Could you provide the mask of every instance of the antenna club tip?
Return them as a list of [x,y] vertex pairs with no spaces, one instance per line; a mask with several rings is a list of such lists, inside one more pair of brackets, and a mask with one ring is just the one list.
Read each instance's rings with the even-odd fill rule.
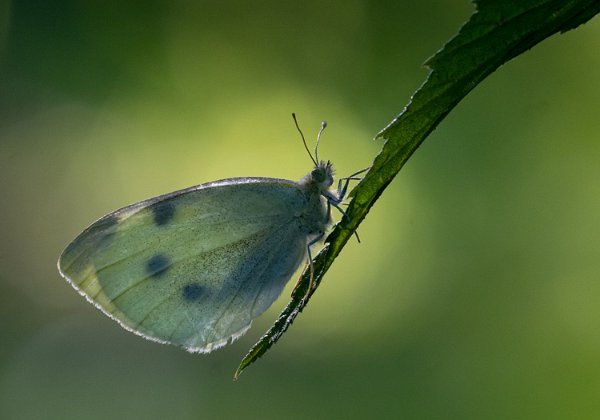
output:
[[327,127],[327,121],[322,121],[321,125],[323,129],[324,128]]

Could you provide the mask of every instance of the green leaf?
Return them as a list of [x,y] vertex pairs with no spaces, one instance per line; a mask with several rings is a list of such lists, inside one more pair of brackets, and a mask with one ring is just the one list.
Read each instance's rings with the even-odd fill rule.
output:
[[555,33],[570,30],[587,21],[600,11],[600,2],[596,0],[480,0],[475,2],[476,11],[463,26],[457,35],[448,41],[426,64],[430,69],[427,80],[415,93],[402,112],[375,137],[385,140],[385,144],[366,176],[350,193],[352,200],[347,210],[348,219],[343,218],[325,240],[325,246],[314,260],[313,289],[307,293],[310,281],[310,271],[305,270],[288,304],[275,323],[253,347],[242,361],[233,378],[237,379],[243,370],[260,357],[278,340],[304,308],[330,266],[383,191],[423,141],[458,103],[463,98],[484,79],[502,65]]

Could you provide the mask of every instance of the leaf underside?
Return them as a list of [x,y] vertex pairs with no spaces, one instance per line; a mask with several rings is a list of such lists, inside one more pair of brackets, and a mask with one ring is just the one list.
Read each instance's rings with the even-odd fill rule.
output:
[[362,181],[350,193],[352,200],[347,210],[348,217],[337,224],[325,241],[325,246],[314,259],[313,289],[307,293],[310,281],[310,271],[305,270],[286,307],[272,326],[250,350],[241,362],[233,377],[237,379],[243,370],[263,355],[283,334],[302,310],[320,283],[324,275],[380,195],[423,141],[455,106],[476,86],[499,67],[555,33],[568,31],[586,22],[600,11],[600,2],[596,0],[480,0],[475,2],[476,10],[455,36],[448,41],[438,52],[425,63],[430,70],[426,80],[402,111],[390,124],[377,134],[376,139],[386,140],[382,150],[376,157],[371,168]]

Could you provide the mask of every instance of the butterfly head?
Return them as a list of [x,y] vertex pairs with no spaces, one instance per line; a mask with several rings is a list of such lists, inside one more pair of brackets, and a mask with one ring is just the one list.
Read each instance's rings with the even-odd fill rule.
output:
[[310,177],[313,184],[321,191],[327,190],[333,183],[333,178],[334,172],[333,167],[330,161],[325,162],[321,160],[310,173]]

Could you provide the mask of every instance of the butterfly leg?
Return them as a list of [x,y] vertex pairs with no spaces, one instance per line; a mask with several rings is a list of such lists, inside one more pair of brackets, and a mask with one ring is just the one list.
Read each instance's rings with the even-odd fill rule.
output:
[[371,168],[369,167],[356,172],[348,177],[340,178],[338,183],[338,187],[336,193],[334,194],[328,191],[323,191],[322,194],[327,200],[329,204],[334,205],[343,215],[347,217],[343,211],[341,210],[339,206],[343,201],[346,195],[347,191],[350,181],[359,181],[364,178],[356,176],[365,172]]
[[359,181],[363,179],[363,177],[359,177],[357,176],[369,170],[371,168],[369,167],[356,172],[348,177],[340,178],[338,182],[337,197],[339,203],[341,203],[345,197],[350,181]]
[[[365,172],[371,168],[369,167],[362,170],[356,172],[348,177],[340,178],[338,184],[337,192],[336,194],[326,191],[322,192],[322,195],[327,199],[328,209],[328,221],[329,219],[331,206],[335,207],[349,223],[350,219],[347,214],[340,206],[345,198],[350,181],[354,180],[359,181],[364,178],[356,176]],[[360,244],[360,239],[357,232],[355,231],[353,232],[357,239]]]
[[[311,240],[307,245],[307,252],[310,275],[309,280],[309,284],[306,292],[302,299],[304,302],[312,290],[314,286],[314,267],[312,259],[311,246],[320,241],[324,236],[324,232],[321,232],[318,236]],[[300,277],[294,287],[292,294],[293,295],[296,291],[300,284],[302,277]]]

